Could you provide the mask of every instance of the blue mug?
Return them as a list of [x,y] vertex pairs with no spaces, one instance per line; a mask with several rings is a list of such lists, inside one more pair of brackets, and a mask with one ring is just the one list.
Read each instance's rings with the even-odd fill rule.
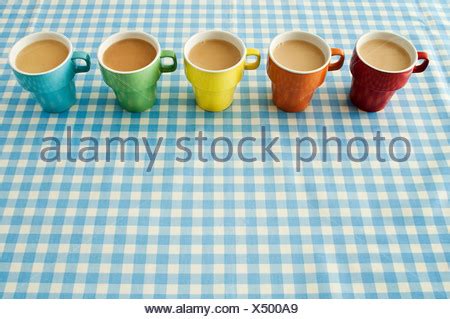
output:
[[[74,79],[76,73],[88,72],[90,69],[90,57],[87,53],[74,51],[71,43],[68,38],[61,34],[53,32],[38,32],[27,36],[18,41],[11,50],[9,56],[9,63],[20,85],[26,90],[32,93],[43,109],[48,112],[57,113],[65,111],[71,107],[76,101],[76,93]],[[68,54],[65,60],[60,64],[54,68],[48,71],[39,73],[27,73],[17,68],[16,63],[17,56],[24,48],[33,43],[41,40],[55,40],[60,42],[65,45],[68,50]],[[84,65],[77,64],[75,60],[84,60]]]

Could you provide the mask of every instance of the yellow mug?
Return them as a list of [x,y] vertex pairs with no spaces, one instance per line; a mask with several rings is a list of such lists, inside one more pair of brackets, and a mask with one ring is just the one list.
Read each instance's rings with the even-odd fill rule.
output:
[[[250,70],[257,69],[260,64],[260,53],[257,49],[251,48],[247,49],[241,39],[229,32],[216,30],[212,30],[198,33],[194,35],[185,43],[184,50],[184,66],[187,79],[192,84],[197,105],[206,111],[217,112],[223,111],[232,104],[235,89],[243,76],[244,70]],[[192,63],[189,58],[189,54],[193,47],[197,44],[209,40],[224,40],[234,45],[239,51],[241,55],[239,62],[229,68],[221,70],[210,70],[204,69]],[[245,61],[247,56],[255,56],[257,61],[251,62]]]

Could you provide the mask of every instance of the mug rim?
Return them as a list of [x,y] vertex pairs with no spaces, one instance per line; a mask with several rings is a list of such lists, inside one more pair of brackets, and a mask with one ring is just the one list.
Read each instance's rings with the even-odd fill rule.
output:
[[[73,46],[71,42],[64,34],[52,31],[41,31],[32,33],[25,36],[18,40],[12,47],[9,53],[8,62],[12,69],[16,72],[24,75],[31,76],[38,76],[48,74],[53,72],[65,65],[68,60],[72,57],[73,53]],[[46,40],[45,35],[51,35],[54,37],[46,39],[55,40],[61,43],[65,45],[69,50],[66,58],[59,64],[55,67],[47,71],[35,73],[27,72],[20,70],[16,65],[16,61],[18,53],[22,51],[26,47],[38,41]],[[20,50],[17,48],[30,39],[31,41],[27,44],[25,44]],[[63,41],[59,41],[54,38],[56,38]],[[44,38],[39,38],[42,36]],[[37,38],[35,39],[31,39],[32,38]]]
[[[396,74],[408,72],[412,70],[418,61],[418,57],[417,50],[410,40],[403,36],[393,32],[385,31],[374,30],[366,33],[359,37],[355,45],[355,50],[360,60],[369,67],[374,69],[380,72],[391,74]],[[408,45],[410,50],[408,50],[404,45],[394,42],[405,50],[410,56],[413,55],[414,58],[412,59],[411,63],[408,67],[401,70],[394,71],[382,69],[375,66],[367,62],[360,53],[359,50],[361,45],[361,41],[365,40],[369,36],[378,36],[377,35],[388,36],[399,39]],[[373,40],[378,39],[383,39],[382,37],[378,38],[374,37]],[[411,50],[413,50],[413,54],[411,54]]]
[[[198,32],[190,37],[185,43],[183,49],[183,56],[186,61],[192,66],[197,69],[203,72],[212,73],[223,73],[232,70],[240,65],[246,58],[246,51],[247,49],[242,39],[241,39],[236,35],[228,31],[221,30],[217,29],[207,30]],[[228,35],[235,39],[240,45],[242,49],[242,55],[239,61],[235,64],[228,68],[224,69],[216,70],[212,70],[203,68],[192,62],[189,58],[189,54],[193,47],[187,52],[187,47],[190,42],[195,40],[195,38],[202,36],[209,33],[220,33]],[[223,41],[230,42],[225,40]],[[230,44],[234,45],[233,43]]]
[[[142,71],[154,65],[158,60],[160,56],[161,52],[161,48],[157,38],[148,33],[143,31],[133,30],[128,30],[126,31],[122,31],[112,34],[102,41],[97,51],[97,58],[99,63],[101,67],[113,73],[120,74],[134,74]],[[154,59],[150,63],[139,69],[128,71],[122,71],[116,70],[107,66],[103,61],[103,56],[105,51],[113,44],[122,40],[134,38],[132,35],[137,35],[147,39],[138,38],[141,40],[143,40],[151,44],[156,50],[156,54]]]
[[[325,67],[329,66],[331,59],[331,48],[326,42],[323,38],[313,33],[307,31],[295,30],[290,31],[286,31],[275,36],[271,41],[269,47],[269,56],[272,61],[280,68],[286,71],[291,73],[304,75],[316,73],[323,70]],[[328,49],[326,60],[323,65],[315,69],[307,71],[300,71],[292,69],[282,64],[274,58],[273,53],[275,48],[275,44],[279,44],[283,41],[279,41],[280,38],[285,36],[294,35],[300,35],[304,36],[305,35],[310,36],[315,39]],[[315,44],[307,40],[302,39],[303,41],[307,41],[320,49],[324,53],[322,49]]]

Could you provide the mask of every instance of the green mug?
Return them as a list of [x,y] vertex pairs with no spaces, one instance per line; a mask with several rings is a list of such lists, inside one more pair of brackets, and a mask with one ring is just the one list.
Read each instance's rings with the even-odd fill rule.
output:
[[[100,46],[98,50],[98,59],[102,75],[105,82],[108,86],[112,88],[121,107],[130,112],[142,112],[151,108],[154,104],[156,100],[156,95],[157,81],[159,80],[161,73],[166,73],[175,71],[177,67],[177,61],[175,53],[170,50],[161,50],[160,45],[156,38],[144,32],[136,31],[127,31],[114,34],[107,38]],[[139,69],[131,71],[121,71],[115,70],[104,64],[103,57],[105,52],[112,44],[127,39],[138,39],[143,40],[151,44],[156,51],[156,56],[151,63]],[[173,62],[168,65],[163,65],[160,58],[170,58]]]

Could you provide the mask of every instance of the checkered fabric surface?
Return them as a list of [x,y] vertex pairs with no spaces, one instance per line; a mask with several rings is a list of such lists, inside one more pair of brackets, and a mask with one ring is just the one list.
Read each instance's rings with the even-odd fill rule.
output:
[[[72,4],[38,1],[0,2],[0,296],[4,298],[91,298],[95,297],[224,298],[447,298],[450,293],[449,264],[449,96],[450,62],[448,1],[296,1],[281,2],[252,1],[121,3],[76,1]],[[7,64],[7,54],[14,43],[27,34],[42,30],[60,31],[72,40],[75,49],[90,52],[94,63],[90,73],[77,75],[78,103],[63,114],[44,114],[33,97],[19,86]],[[103,83],[95,54],[102,40],[114,32],[129,29],[142,30],[157,36],[163,49],[175,49],[180,64],[176,73],[163,74],[158,85],[159,100],[151,111],[135,115],[120,110],[111,90]],[[431,63],[425,73],[413,75],[408,85],[398,92],[384,111],[374,114],[360,112],[346,100],[351,81],[349,62],[354,43],[361,34],[374,29],[395,31],[409,38],[419,49],[429,52]],[[342,70],[329,73],[325,84],[317,91],[310,107],[304,113],[288,114],[277,110],[271,101],[270,83],[265,71],[268,44],[275,35],[295,28],[319,34],[333,47],[344,48],[347,58]],[[183,70],[182,45],[192,34],[205,29],[224,29],[239,35],[248,47],[258,48],[263,55],[260,69],[246,73],[236,92],[233,106],[221,113],[209,113],[197,108]],[[244,163],[235,155],[226,163],[215,162],[207,152],[207,163],[194,159],[183,164],[174,160],[184,154],[174,146],[176,138],[183,136],[194,138],[199,130],[207,137],[206,150],[214,137],[225,136],[236,142],[244,136],[260,137],[261,125],[266,127],[268,137],[281,137],[273,149],[280,161]],[[148,137],[152,146],[159,135],[164,139],[152,172],[146,172],[148,163],[144,147],[140,149],[141,162],[134,162],[133,148],[128,148],[124,163],[117,157],[106,163],[103,138],[112,137]],[[331,136],[338,136],[345,142],[355,136],[366,136],[370,146],[368,160],[358,163],[348,161],[344,150],[342,163],[337,161],[337,148],[330,144],[328,162],[322,162],[320,144],[323,125]],[[389,140],[400,135],[411,141],[411,156],[406,162],[377,162],[371,137],[379,130]],[[67,126],[71,126],[75,151],[81,137],[90,136],[100,139],[99,162],[69,162],[65,156]],[[318,157],[295,172],[295,137],[310,136],[318,141]],[[55,136],[62,140],[62,162],[47,163],[38,158],[46,136]],[[260,145],[245,147],[245,153],[258,155]],[[387,142],[382,153],[387,157]]]

